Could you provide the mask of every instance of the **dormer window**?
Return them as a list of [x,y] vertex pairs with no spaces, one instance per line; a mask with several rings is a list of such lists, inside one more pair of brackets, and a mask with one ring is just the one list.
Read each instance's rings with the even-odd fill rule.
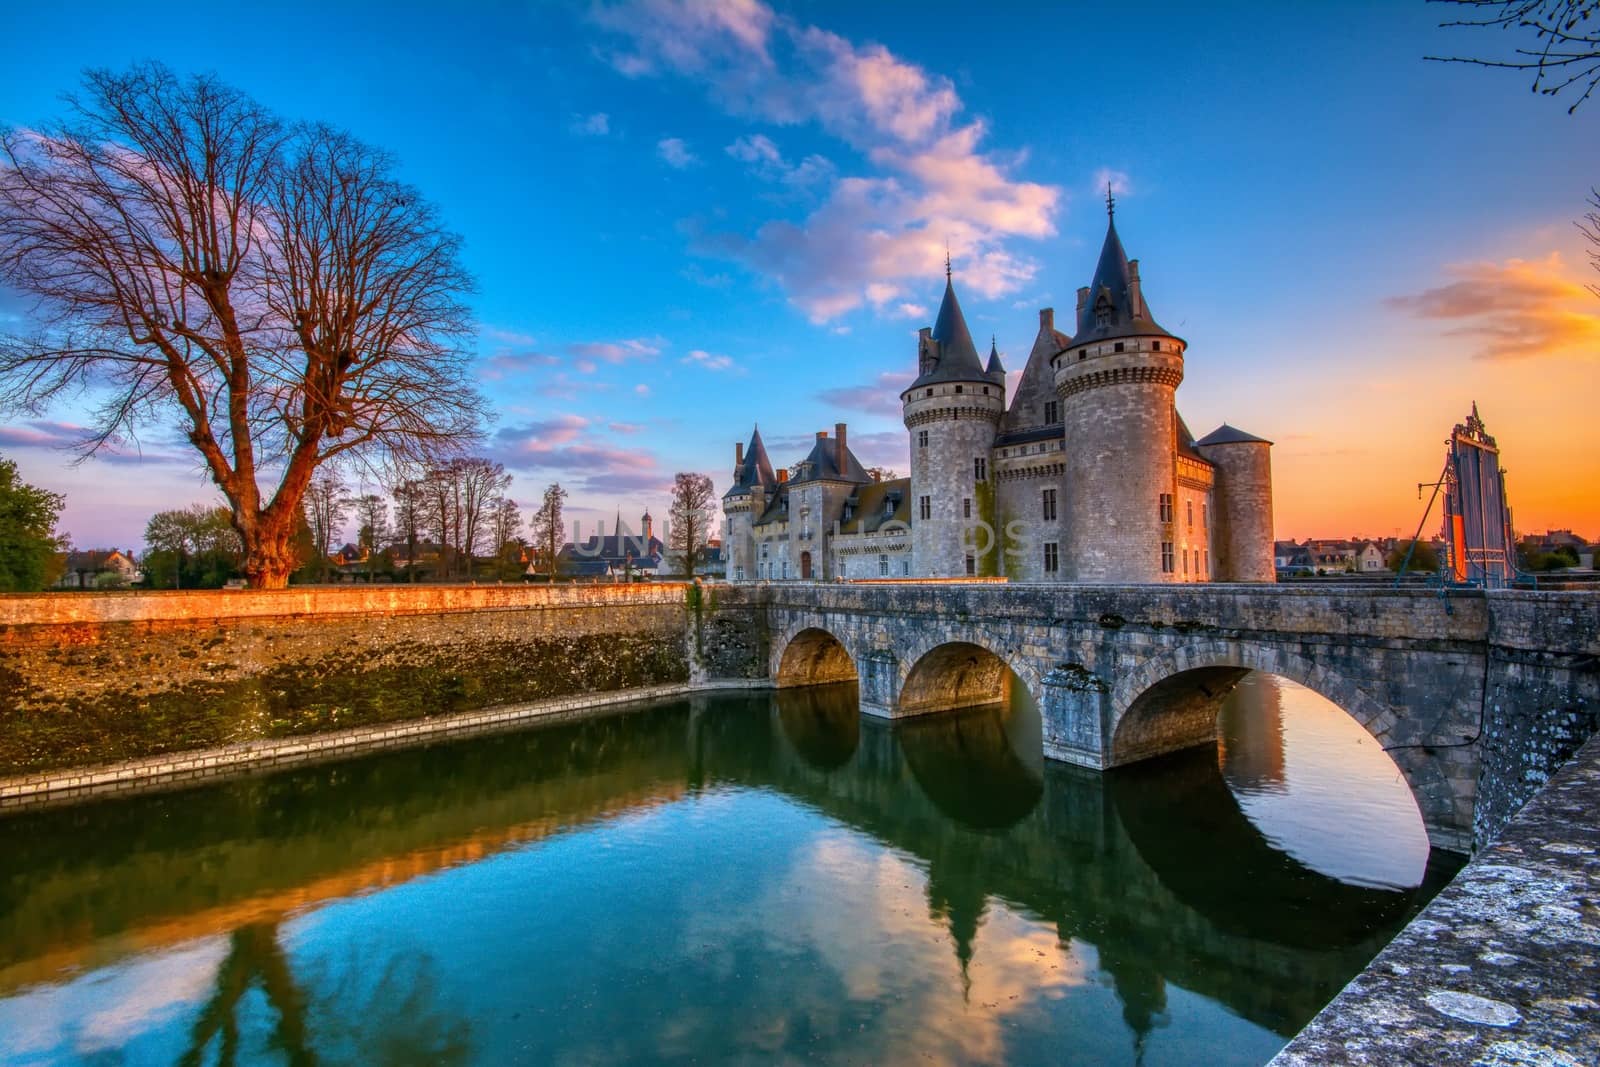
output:
[[1112,304],[1107,294],[1103,293],[1094,306],[1094,323],[1097,328],[1110,326],[1112,322],[1113,312]]

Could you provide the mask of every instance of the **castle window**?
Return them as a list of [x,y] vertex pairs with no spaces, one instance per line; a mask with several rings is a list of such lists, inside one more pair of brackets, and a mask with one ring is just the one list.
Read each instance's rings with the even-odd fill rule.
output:
[[1080,349],[1078,356],[1079,361],[1083,361],[1086,357],[1087,351],[1086,349]]
[[1164,524],[1171,524],[1174,520],[1174,505],[1173,494],[1163,493],[1159,497],[1159,521]]
[[1152,351],[1161,351],[1161,340],[1153,340],[1152,343]]
[[782,578],[787,579],[787,560],[783,560],[781,564],[782,570]]
[[987,471],[987,460],[983,457],[975,457],[974,462],[974,471],[975,481],[981,483],[986,481]]
[[1058,544],[1054,542],[1046,542],[1043,546],[1043,568],[1045,573],[1053,574],[1058,572],[1059,566]]
[[1052,488],[1042,490],[1042,518],[1046,521],[1054,521],[1057,517],[1057,507],[1056,490]]
[[1045,423],[1052,424],[1060,420],[1059,401],[1047,401],[1045,405]]
[[769,558],[769,549],[770,545],[767,543],[762,543],[760,547],[760,556],[763,561]]
[[919,517],[924,520],[931,520],[931,497],[924,495],[919,498]]
[[1114,352],[1120,353],[1125,350],[1125,346],[1123,342],[1116,342],[1114,346]]
[[924,448],[928,447],[929,441],[929,432],[926,430],[920,430],[918,436],[918,445],[920,448]]
[[1185,576],[1189,575],[1190,565],[1190,553],[1188,549],[1183,549],[1181,554],[1182,556],[1182,569]]
[[969,520],[972,516],[972,503],[971,498],[963,498],[963,517]]
[[1187,525],[1191,530],[1194,525],[1194,509],[1192,500],[1186,500],[1186,517]]
[[1203,575],[1209,578],[1209,550],[1204,550],[1203,555],[1203,567],[1204,565]]
[[883,577],[887,577],[889,573],[889,561],[887,555],[880,555],[878,560],[879,564],[879,574]]
[[983,395],[990,395],[989,387],[986,386],[982,387]]
[[1172,542],[1161,542],[1161,568],[1163,573],[1174,573],[1174,551]]
[[969,554],[965,556],[965,573],[969,576],[974,576],[976,572],[976,561],[973,555]]
[[1202,503],[1202,526],[1209,529],[1208,507],[1206,504]]
[[931,387],[925,390],[925,397],[931,397],[934,395],[934,391]]
[[963,386],[957,384],[954,388],[954,392],[958,394],[963,393]]
[[903,561],[903,576],[909,577],[911,573],[911,567],[910,560],[908,559]]
[[1103,294],[1096,303],[1094,311],[1095,327],[1102,327],[1110,325],[1112,320],[1112,309],[1110,300]]

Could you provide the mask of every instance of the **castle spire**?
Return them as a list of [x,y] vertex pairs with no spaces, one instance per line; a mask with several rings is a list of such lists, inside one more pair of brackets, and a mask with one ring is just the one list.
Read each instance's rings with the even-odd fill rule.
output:
[[991,335],[991,350],[985,371],[986,375],[1003,381],[1005,370],[1000,360],[996,345],[996,336]]

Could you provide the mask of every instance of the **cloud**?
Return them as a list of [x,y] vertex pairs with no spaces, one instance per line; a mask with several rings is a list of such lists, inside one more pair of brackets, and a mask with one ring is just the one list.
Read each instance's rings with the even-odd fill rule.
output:
[[689,352],[682,362],[714,371],[736,369],[734,362],[730,357],[696,349]]
[[607,423],[607,427],[610,432],[630,435],[640,433],[644,431],[645,427],[639,424],[615,421]]
[[[587,493],[657,491],[671,483],[671,476],[663,471],[655,454],[639,447],[619,447],[609,437],[595,433],[596,426],[590,419],[571,413],[547,419],[533,420],[499,429],[491,439],[491,454],[513,471],[561,480],[571,490]],[[610,433],[632,433],[641,428],[611,422],[604,428]]]
[[675,169],[685,169],[699,162],[698,157],[694,155],[682,138],[670,137],[659,140],[657,146],[657,153],[660,159]]
[[1444,270],[1454,281],[1411,295],[1386,299],[1385,305],[1421,318],[1459,324],[1443,331],[1445,336],[1465,338],[1477,344],[1476,358],[1494,360],[1510,360],[1545,356],[1593,355],[1600,350],[1600,319],[1591,290],[1570,278],[1560,253],[1553,252],[1543,260],[1510,259],[1501,264],[1482,262],[1449,265]]
[[608,363],[617,364],[638,360],[650,359],[660,354],[667,343],[662,337],[635,338],[609,342],[581,342],[570,344],[567,349],[573,355],[590,360],[600,360]]
[[574,115],[569,128],[572,132],[581,136],[589,136],[602,137],[610,133],[609,116],[603,112],[597,112],[587,115]]
[[774,142],[763,134],[754,134],[740,137],[726,148],[727,154],[746,164],[751,173],[765,181],[780,183],[791,186],[808,186],[832,181],[836,173],[834,163],[819,154],[808,155],[797,164],[793,164],[785,159]]
[[650,388],[647,384],[639,383],[634,386],[635,394],[642,397],[647,397],[652,393]]
[[700,250],[738,261],[780,284],[793,304],[820,324],[874,300],[867,293],[872,285],[909,286],[918,294],[934,289],[948,241],[958,263],[962,284],[990,298],[1012,292],[1033,278],[1039,267],[1013,247],[1015,240],[1053,236],[1062,191],[1055,186],[1019,180],[1011,173],[1023,162],[1020,153],[1006,157],[982,148],[988,126],[981,120],[961,120],[963,105],[952,83],[874,44],[860,44],[778,13],[756,0],[706,6],[693,0],[628,0],[595,8],[593,20],[611,35],[615,46],[602,54],[628,78],[672,74],[697,81],[731,115],[782,125],[814,124],[864,157],[871,172],[837,177],[832,163],[819,155],[790,165],[772,139],[760,133],[741,137],[726,149],[764,181],[809,181],[827,189],[824,201],[799,218],[772,218],[748,234],[690,230]]
[[[904,429],[875,432],[849,432],[847,440],[850,450],[864,466],[890,467],[903,475],[908,472],[909,438]],[[777,435],[766,441],[774,457],[793,455],[793,462],[798,462],[811,452],[817,441],[814,433],[802,435]],[[832,438],[832,430],[830,426],[830,443]],[[790,465],[786,462],[778,465]]]
[[[109,439],[92,457],[97,462],[113,464],[197,464],[202,460],[197,452],[189,450],[187,440],[176,433],[158,431],[152,435],[150,450],[145,449],[144,442],[132,436],[120,435]],[[93,436],[92,428],[79,424],[41,419],[24,421],[0,426],[0,449],[65,452],[78,453]]]
[[1095,173],[1091,186],[1091,192],[1095,195],[1103,197],[1109,187],[1114,196],[1122,196],[1133,195],[1134,190],[1130,179],[1126,172],[1101,166]]
[[680,275],[696,285],[716,290],[728,289],[733,284],[733,278],[726,272],[708,273],[695,264],[691,264],[681,270]]
[[862,385],[822,390],[815,394],[817,399],[828,405],[866,413],[899,418],[903,412],[900,394],[911,382],[912,375],[895,372],[886,372],[878,375],[875,381]]

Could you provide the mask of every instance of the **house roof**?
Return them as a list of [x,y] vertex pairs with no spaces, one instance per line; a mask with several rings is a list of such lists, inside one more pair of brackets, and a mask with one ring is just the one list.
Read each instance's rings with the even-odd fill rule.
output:
[[1154,320],[1142,293],[1134,294],[1133,271],[1114,224],[1114,214],[1108,213],[1108,229],[1087,297],[1078,311],[1077,331],[1072,340],[1073,345],[1115,338],[1152,335],[1172,336]]
[[580,544],[571,542],[564,544],[558,554],[558,560],[564,564],[569,560],[588,560],[620,564],[631,559],[638,565],[640,561],[662,555],[665,547],[660,538],[614,533],[606,536],[593,535]]
[[1211,461],[1207,459],[1196,450],[1196,442],[1186,423],[1174,406],[1175,448],[1178,453],[1199,462],[1211,465]]
[[813,448],[801,465],[797,476],[791,479],[790,484],[822,480],[829,480],[866,483],[871,480],[865,469],[846,445],[844,449],[844,462],[842,468],[839,462],[840,439],[818,436]]
[[1201,447],[1214,445],[1240,443],[1273,443],[1267,440],[1238,429],[1224,422],[1219,428],[1195,443]]
[[911,490],[909,477],[865,484],[846,502],[852,518],[841,522],[840,532],[846,534],[862,534],[875,532],[888,522],[899,522],[909,528]]

